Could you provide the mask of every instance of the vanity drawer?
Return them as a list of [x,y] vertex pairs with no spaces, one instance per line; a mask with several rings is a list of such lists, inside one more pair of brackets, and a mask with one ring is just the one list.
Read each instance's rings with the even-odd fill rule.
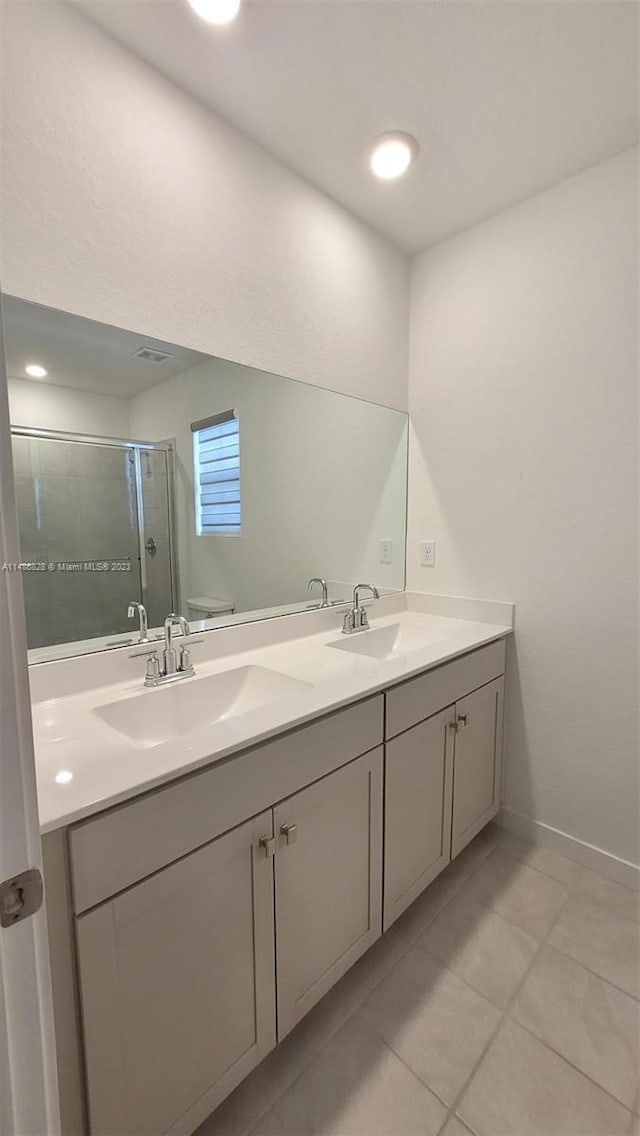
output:
[[465,695],[504,673],[505,669],[505,640],[499,640],[394,687],[387,693],[385,738],[391,738],[424,720]]
[[383,737],[383,695],[377,695],[242,753],[221,760],[214,765],[71,828],[69,836],[74,909],[78,914],[110,897],[364,753],[379,745]]

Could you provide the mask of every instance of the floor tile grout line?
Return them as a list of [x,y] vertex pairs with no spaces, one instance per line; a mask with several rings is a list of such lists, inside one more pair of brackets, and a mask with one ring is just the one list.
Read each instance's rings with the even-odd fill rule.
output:
[[[635,994],[600,974],[581,960],[576,958],[560,946],[548,941],[550,935],[557,922],[559,917],[571,900],[583,894],[574,888],[562,903],[542,941],[547,942],[549,946],[564,956],[577,963],[594,976],[606,982],[617,991],[629,997],[636,1002],[640,1002],[640,992]],[[476,902],[504,920],[517,929],[528,934],[533,938],[538,940],[541,938],[515,922],[502,912],[498,910],[478,895],[471,896]],[[620,915],[621,920],[635,927],[635,922]],[[441,908],[435,915],[440,915]]]
[[637,995],[625,989],[596,971],[582,960],[577,958],[562,947],[550,941],[549,937],[556,921],[554,923],[547,936],[545,942],[549,947],[559,953],[564,957],[577,964],[594,977],[599,979],[604,982],[618,992],[630,998],[635,1002],[640,1004],[640,986],[639,986]]
[[[505,1009],[505,1017],[512,1021],[532,1037],[590,1082],[619,1106],[627,1111],[631,1111],[628,1106],[582,1069],[543,1038],[515,1018],[512,1013],[514,1003],[535,963],[542,953],[544,948],[556,949],[549,939],[554,927],[559,920],[564,910],[570,901],[571,896],[569,896],[558,912],[554,920],[534,957],[528,970]],[[570,956],[565,956],[574,962],[578,962]],[[559,953],[564,954],[561,950]]]
[[[495,851],[501,847],[506,831],[500,829],[500,835],[469,870],[439,908],[430,915],[414,934],[398,931],[399,937],[407,939],[393,962],[365,993],[356,1002],[347,1016],[329,1035],[298,1072],[266,1107],[254,1121],[250,1129],[243,1129],[243,1136],[248,1136],[270,1110],[277,1111],[278,1103],[321,1054],[339,1031],[355,1018],[359,1018],[406,1068],[418,1082],[436,1097],[448,1110],[439,1133],[443,1130],[452,1115],[461,1120],[466,1126],[472,1128],[455,1112],[486,1053],[506,1019],[513,1021],[548,1049],[603,1091],[622,1108],[629,1108],[542,1039],[522,1025],[511,1014],[511,1008],[543,949],[547,944],[564,955],[563,951],[548,942],[549,936],[572,897],[577,894],[582,875],[587,869],[583,868],[575,883],[571,885],[513,856],[503,848],[503,852],[516,864],[520,864],[548,879],[553,880],[566,888],[568,893],[543,938],[539,939],[477,897],[472,896],[479,904],[497,915],[518,930],[524,931],[538,941],[538,946],[512,995],[504,1008],[498,1006],[484,994],[424,948],[418,945],[418,941],[427,929],[462,891]],[[363,1004],[402,961],[411,948],[417,946],[433,960],[496,1008],[500,1015],[495,1027],[488,1039],[463,1086],[455,1098],[452,1105],[448,1105],[436,1091],[414,1071],[361,1013]],[[615,989],[632,997],[612,983],[608,983]],[[606,982],[600,975],[590,971],[595,976]],[[572,956],[565,955],[573,961]]]
[[[636,899],[640,904],[640,893],[637,888],[630,886],[610,877],[596,871],[583,865],[578,865],[582,870],[583,875],[592,876],[616,887],[620,887],[625,891],[636,897]],[[568,862],[575,863],[573,860]]]
[[[637,887],[626,884],[619,880],[600,872],[562,854],[544,844],[535,842],[519,836],[509,829],[503,829],[504,836],[513,836],[524,843],[551,853],[570,864],[579,870],[581,874],[578,879],[578,883],[584,874],[595,877],[607,883],[621,888],[635,896],[640,904],[640,891]],[[540,868],[534,868],[544,874],[549,874]],[[507,854],[517,859],[513,854],[504,849]],[[551,876],[550,878],[558,878]],[[557,882],[565,882],[561,880]]]
[[[532,938],[538,941],[546,941],[546,931],[543,936],[536,934],[519,924],[502,912],[498,910],[485,900],[475,894],[470,897],[475,900],[479,905],[501,918],[511,926],[527,934]],[[562,907],[573,897],[569,894],[563,902]]]
[[[411,944],[415,944],[430,924],[441,915],[445,909],[460,893],[467,885],[475,874],[500,844],[502,837],[497,841],[491,848],[487,850],[484,856],[475,864],[470,868],[469,873],[460,880],[458,885],[444,901],[441,907],[438,907],[420,926],[417,932],[410,939]],[[433,881],[434,885],[441,876],[440,876]],[[427,888],[422,894],[426,894]],[[449,863],[454,864],[455,860]]]
[[[510,999],[507,1002],[506,1007],[499,1007],[496,1003],[489,999],[469,983],[466,983],[475,993],[480,994],[493,1006],[498,1010],[499,1016],[495,1027],[491,1033],[473,1065],[471,1070],[463,1085],[454,1099],[453,1103],[449,1107],[449,1112],[448,1116],[445,1120],[445,1125],[450,1117],[455,1115],[457,1119],[463,1119],[456,1114],[456,1110],[469,1085],[480,1065],[490,1046],[493,1042],[503,1023],[508,1017],[512,1001],[516,998],[520,990],[543,947],[545,940],[537,940],[538,944],[536,950],[524,972]],[[441,960],[436,959],[442,966],[457,977],[461,977],[444,964]],[[435,956],[431,955],[425,948],[421,948],[428,954],[430,958],[435,959]],[[570,897],[569,895],[563,903],[568,903]],[[467,1124],[466,1119],[462,1122]],[[509,925],[515,926],[513,923]]]
[[[510,1000],[505,1010],[505,1015],[528,1033],[578,1072],[623,1108],[629,1110],[629,1107],[622,1102],[612,1093],[577,1066],[573,1062],[547,1042],[514,1018],[512,1012],[516,1000],[534,964],[541,954],[545,947],[549,949],[557,949],[550,941],[550,937],[561,916],[571,900],[573,895],[569,895],[557,913],[530,966],[527,973]],[[601,976],[595,975],[605,981]],[[570,961],[577,962],[577,960],[573,959]],[[561,950],[559,953],[564,954]]]
[[[361,1013],[361,1006],[358,1006],[343,1024],[343,1026],[355,1019],[383,1045],[404,1068],[416,1082],[432,1096],[447,1110],[449,1107],[436,1091],[423,1080],[400,1056],[386,1040],[378,1032],[372,1024]],[[284,1095],[282,1092],[271,1107],[277,1114],[277,1105]],[[309,1066],[307,1065],[289,1086],[290,1089],[299,1079]],[[271,1109],[266,1109],[254,1124],[254,1129],[260,1120]],[[325,1045],[314,1057],[319,1057],[326,1047]]]
[[[513,862],[527,868],[541,876],[554,882],[565,888],[569,893],[563,901],[561,906],[556,914],[553,918],[552,924],[542,937],[533,933],[527,929],[516,923],[508,916],[494,907],[489,902],[478,895],[473,895],[473,899],[477,902],[495,913],[508,922],[513,926],[537,939],[541,938],[544,940],[557,920],[557,916],[564,907],[577,891],[577,884],[572,886],[552,877],[532,866],[509,856]],[[478,868],[482,866],[493,852],[500,846],[498,844],[485,859],[481,863]]]
[[532,1037],[560,1058],[583,1077],[592,1083],[595,1087],[606,1095],[618,1105],[633,1115],[633,1106],[628,1105],[608,1089],[598,1082],[588,1073],[575,1064],[572,1060],[562,1053],[551,1044],[517,1019],[509,1015],[509,1020],[513,1022]]
[[359,1019],[379,1041],[381,1041],[384,1045],[412,1076],[419,1084],[422,1088],[427,1090],[446,1110],[450,1109],[448,1103],[442,1098],[438,1092],[425,1082],[415,1070],[411,1068],[403,1058],[397,1053],[386,1039],[381,1036],[372,1024],[358,1010],[356,1015]]
[[[445,901],[420,928],[415,936],[408,936],[399,930],[395,933],[401,938],[406,938],[405,945],[391,965],[374,984],[356,1003],[345,1019],[333,1030],[318,1049],[313,1052],[309,1059],[292,1079],[286,1083],[284,1087],[270,1103],[264,1109],[249,1128],[243,1128],[241,1136],[249,1136],[254,1129],[271,1109],[276,1109],[277,1104],[320,1055],[340,1030],[346,1026],[359,1012],[364,1002],[388,976],[413,946],[426,928],[445,908],[451,901],[467,884],[474,873],[499,845],[504,837],[502,833],[494,845],[488,849],[483,857],[470,869],[469,874],[462,879],[459,885]],[[389,929],[391,931],[394,927],[393,923]],[[472,987],[475,993],[480,993]],[[432,1092],[429,1086],[425,1086]]]
[[[579,893],[579,884],[586,869],[582,868],[574,884],[569,884],[510,854],[505,848],[501,850],[515,863],[524,866],[546,878],[551,879],[565,887],[568,893],[543,937],[539,939],[530,932],[525,932],[538,941],[538,946],[512,995],[504,1008],[498,1006],[439,959],[420,946],[429,957],[487,1001],[499,1011],[500,1016],[462,1088],[450,1105],[425,1081],[413,1070],[361,1012],[364,1003],[401,962],[412,947],[418,946],[418,941],[431,924],[465,888],[474,876],[503,842],[504,831],[497,840],[473,866],[439,908],[428,917],[415,934],[406,936],[406,943],[392,964],[357,1002],[345,1019],[331,1033],[294,1078],[290,1081],[254,1123],[254,1128],[271,1109],[277,1110],[277,1104],[320,1055],[340,1030],[356,1017],[363,1021],[379,1040],[405,1067],[422,1086],[427,1088],[448,1111],[439,1132],[443,1130],[452,1115],[470,1127],[456,1112],[458,1106],[486,1053],[506,1019],[512,1021],[603,1092],[618,1105],[633,1114],[632,1110],[552,1046],[519,1022],[511,1014],[513,1005],[544,947],[549,946],[574,962],[579,962],[547,941],[561,915],[574,895]],[[526,930],[476,896],[471,896],[480,904],[519,930]],[[614,989],[633,998],[629,993],[609,982]],[[609,981],[586,967],[583,968],[605,982]],[[401,938],[405,932],[399,931]]]
[[[535,871],[549,879],[553,880],[572,890],[576,889],[582,877],[583,873],[588,870],[563,857],[559,854],[553,853],[577,868],[580,874],[578,876],[575,883],[570,883],[547,871],[543,868],[531,863],[527,859],[522,859],[511,852],[505,847],[502,848],[503,853],[516,862]],[[545,848],[541,845],[533,845],[534,848]],[[548,851],[553,850],[544,849]]]
[[467,1120],[463,1121],[457,1114],[450,1110],[447,1115],[441,1127],[436,1134],[436,1136],[442,1136],[449,1122],[452,1118],[456,1120],[466,1128],[472,1136],[480,1136],[476,1129],[475,1130]]
[[[277,1095],[254,1122],[251,1128],[243,1130],[242,1136],[250,1136],[250,1134],[263,1117],[272,1109],[276,1109],[278,1103],[320,1056],[338,1033],[358,1015],[363,1003],[369,996],[392,971],[410,949],[411,944],[407,943],[400,951],[396,959],[384,972],[378,981],[357,1000],[347,1015],[330,1033],[321,1044],[309,1057],[295,1075],[288,1081]],[[366,1025],[370,1027],[370,1022]]]
[[630,999],[637,1004],[640,1011],[640,994],[637,996],[626,990],[601,974],[594,970],[581,960],[570,954],[561,947],[550,941],[548,937],[544,941],[546,946],[571,962],[580,967],[593,977],[601,981],[612,989]]
[[370,1022],[369,1019],[363,1016],[360,1010],[360,1015],[367,1025],[394,1055],[420,1082],[444,1107],[447,1111],[447,1116],[451,1106],[447,1102],[436,1089],[431,1086],[421,1075],[415,1071],[394,1047],[380,1032],[374,1023]]
[[[546,943],[546,937],[538,942],[538,946],[515,989],[502,1010],[501,1015],[493,1031],[451,1107],[451,1113],[466,1123],[463,1117],[458,1117],[457,1110],[479,1067],[506,1020],[512,1020],[510,1016],[511,1009],[536,961],[540,955]],[[571,897],[571,893],[569,893],[555,917],[547,935],[549,934]]]

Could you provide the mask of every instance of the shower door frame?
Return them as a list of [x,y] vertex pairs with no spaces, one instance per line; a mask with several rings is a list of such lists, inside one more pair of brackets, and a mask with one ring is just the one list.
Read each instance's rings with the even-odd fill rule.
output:
[[171,600],[170,605],[172,611],[179,607],[179,574],[176,535],[175,510],[175,443],[172,439],[155,442],[25,426],[11,424],[11,436],[17,435],[65,442],[85,443],[120,449],[134,449],[135,487],[140,573],[141,599],[146,608],[148,588],[144,528],[144,507],[140,461],[140,450],[160,451],[166,453],[167,502]]

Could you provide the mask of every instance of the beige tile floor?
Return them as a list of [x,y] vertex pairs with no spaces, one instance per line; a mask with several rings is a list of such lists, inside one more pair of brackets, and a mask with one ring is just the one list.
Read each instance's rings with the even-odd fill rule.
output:
[[529,845],[491,825],[471,844],[288,1037],[198,1130],[201,1136],[467,1136],[607,1136],[640,1133],[638,898],[632,891],[586,871],[550,851]]

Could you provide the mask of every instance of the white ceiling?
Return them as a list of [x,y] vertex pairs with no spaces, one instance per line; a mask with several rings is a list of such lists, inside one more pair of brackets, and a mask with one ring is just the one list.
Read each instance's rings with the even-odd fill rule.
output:
[[[180,0],[78,0],[77,8],[289,166],[402,247],[414,252],[633,144],[637,136],[638,5],[613,0],[246,0],[236,23],[222,29],[205,24]],[[422,148],[418,164],[398,183],[378,183],[369,175],[365,153],[370,140],[389,128],[414,133]]]
[[[7,296],[2,296],[8,378],[30,380],[24,369],[28,363],[38,363],[48,370],[47,378],[32,381],[102,394],[129,400],[210,358],[198,352],[108,325]],[[145,346],[172,355],[164,362],[156,364],[135,357],[134,352]]]

